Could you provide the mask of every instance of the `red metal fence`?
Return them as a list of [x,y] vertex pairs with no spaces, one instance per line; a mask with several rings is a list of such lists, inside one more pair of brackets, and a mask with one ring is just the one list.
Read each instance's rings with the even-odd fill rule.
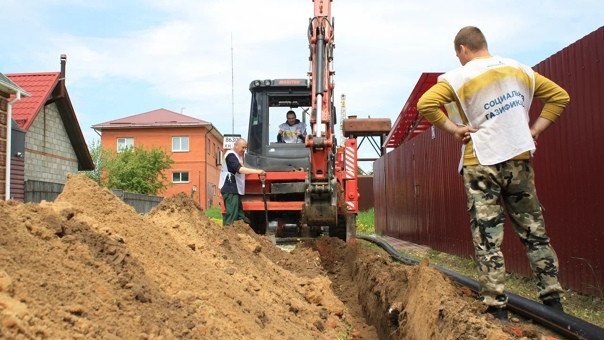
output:
[[358,190],[360,194],[359,201],[359,211],[365,211],[374,208],[374,203],[373,180],[373,176],[362,176],[360,175],[357,177],[358,181]]
[[[535,66],[535,70],[558,83],[569,92],[572,101],[560,120],[540,136],[534,164],[538,194],[543,207],[547,230],[560,261],[562,285],[589,294],[602,296],[604,292],[604,207],[601,196],[604,192],[604,115],[600,109],[604,94],[604,26],[595,31]],[[379,233],[430,246],[437,250],[468,257],[473,255],[465,195],[461,178],[456,172],[461,147],[451,136],[431,128],[382,157],[374,165],[374,183],[376,227]],[[524,248],[506,221],[503,249],[507,270],[527,276],[531,274]],[[530,116],[535,119],[542,106],[534,103]]]

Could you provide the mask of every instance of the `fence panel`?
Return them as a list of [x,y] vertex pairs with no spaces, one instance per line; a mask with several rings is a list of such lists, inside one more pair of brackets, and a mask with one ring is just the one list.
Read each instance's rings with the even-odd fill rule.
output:
[[[64,184],[30,180],[25,181],[25,202],[39,203],[43,200],[50,202],[55,200],[62,191],[64,187]],[[148,212],[162,201],[163,197],[158,196],[146,195],[136,193],[132,193],[117,189],[111,191],[119,198],[127,204],[133,207],[137,212],[142,214]]]

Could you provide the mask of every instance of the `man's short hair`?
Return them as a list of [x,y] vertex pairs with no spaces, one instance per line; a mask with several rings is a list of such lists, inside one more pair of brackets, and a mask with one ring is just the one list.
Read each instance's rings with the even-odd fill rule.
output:
[[296,115],[295,111],[291,110],[290,110],[286,113],[286,117],[292,114],[294,115],[295,118],[296,116]]
[[247,143],[247,141],[243,138],[239,138],[234,142],[233,146],[236,146],[240,144]]
[[487,41],[484,35],[478,27],[472,26],[466,26],[459,31],[455,37],[454,42],[454,47],[457,52],[462,44],[474,52],[484,49],[488,49]]

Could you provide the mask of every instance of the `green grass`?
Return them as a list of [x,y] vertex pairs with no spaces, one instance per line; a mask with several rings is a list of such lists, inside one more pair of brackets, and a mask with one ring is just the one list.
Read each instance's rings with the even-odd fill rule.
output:
[[205,210],[205,214],[208,218],[215,219],[222,219],[222,215],[221,210],[219,207],[210,207]]
[[357,216],[356,224],[357,228],[357,232],[367,234],[375,234],[375,219],[374,208],[364,211],[360,211]]

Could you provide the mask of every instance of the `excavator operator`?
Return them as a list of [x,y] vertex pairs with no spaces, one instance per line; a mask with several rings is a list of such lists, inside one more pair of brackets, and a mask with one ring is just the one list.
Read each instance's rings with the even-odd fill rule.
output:
[[286,115],[287,121],[279,125],[279,131],[277,137],[278,143],[303,143],[305,139],[306,135],[306,129],[305,124],[296,118],[296,114],[293,110],[289,110]]

